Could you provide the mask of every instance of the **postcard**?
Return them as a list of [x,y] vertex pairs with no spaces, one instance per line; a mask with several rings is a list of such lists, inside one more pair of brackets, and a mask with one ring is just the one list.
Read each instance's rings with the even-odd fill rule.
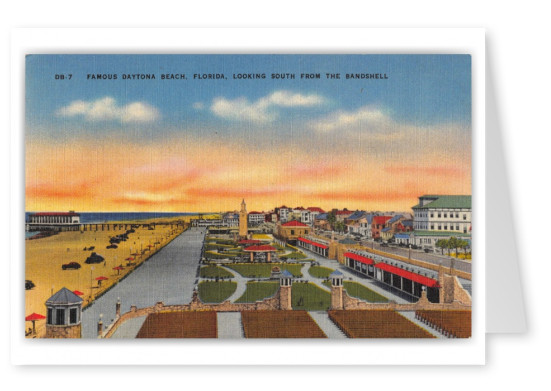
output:
[[443,339],[471,337],[472,251],[471,55],[465,54],[248,54],[205,55],[119,54],[35,54],[26,56],[25,119],[25,321],[25,338],[133,339],[138,338],[416,338]]

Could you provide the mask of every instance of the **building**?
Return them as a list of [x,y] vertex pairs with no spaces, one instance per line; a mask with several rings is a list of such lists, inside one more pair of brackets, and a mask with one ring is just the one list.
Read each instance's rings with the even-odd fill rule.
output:
[[280,207],[276,207],[274,211],[275,213],[278,217],[278,221],[283,222],[287,222],[290,220],[290,216],[293,210],[289,208],[284,205]]
[[64,287],[50,297],[45,303],[47,311],[46,324],[46,338],[81,338],[81,318],[83,299],[68,289]]
[[241,205],[241,209],[239,213],[239,237],[242,238],[247,238],[248,234],[248,216],[244,199],[243,198]]
[[296,242],[299,237],[303,237],[310,234],[311,227],[299,221],[293,220],[288,222],[278,224],[277,229],[277,237],[281,240],[291,244],[296,244]]
[[223,226],[234,227],[240,226],[239,225],[239,214],[237,213],[232,212],[224,214],[223,219],[223,223],[222,221]]
[[372,237],[373,239],[377,239],[381,238],[381,232],[385,227],[386,229],[386,223],[393,218],[391,217],[393,216],[384,215],[382,216],[374,216],[372,220],[372,226],[371,224],[372,233]]
[[49,230],[62,231],[78,231],[80,228],[80,214],[76,213],[73,210],[68,212],[39,212],[30,214],[26,223],[26,230],[29,231]]
[[328,221],[328,218],[327,213],[321,213],[323,214],[318,214],[314,219],[314,228],[322,230],[327,230],[325,231],[331,230],[331,227]]
[[253,211],[248,214],[248,222],[250,226],[256,226],[264,222],[265,220],[265,214],[266,213],[262,212]]
[[318,207],[308,207],[307,209],[310,213],[311,224],[314,224],[315,219],[317,215],[325,213],[324,210]]
[[424,195],[419,198],[419,203],[412,208],[414,212],[414,229],[428,231],[444,231],[467,234],[470,231],[472,210],[471,205],[471,196],[463,195]]

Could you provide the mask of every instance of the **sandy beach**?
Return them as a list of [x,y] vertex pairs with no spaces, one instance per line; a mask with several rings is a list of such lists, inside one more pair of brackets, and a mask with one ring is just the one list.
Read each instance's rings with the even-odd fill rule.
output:
[[[45,301],[54,293],[64,287],[72,291],[78,290],[83,293],[84,306],[130,272],[177,236],[184,231],[182,226],[159,224],[163,222],[189,221],[192,216],[165,218],[156,220],[126,221],[121,224],[139,224],[157,222],[156,228],[151,230],[145,227],[134,228],[136,232],[128,234],[128,240],[119,242],[116,249],[107,249],[110,237],[127,232],[124,227],[117,230],[102,231],[100,226],[98,231],[82,231],[62,232],[46,238],[25,241],[25,279],[30,280],[36,285],[32,290],[25,290],[25,315],[35,313],[46,315]],[[86,264],[85,260],[93,251],[104,257],[106,261],[96,264]],[[37,338],[43,336],[45,329],[45,320],[36,321]],[[74,270],[63,270],[61,265],[76,261],[82,268]],[[100,282],[95,279],[99,277],[108,277]],[[123,270],[112,269],[122,264]],[[26,329],[32,326],[31,322],[26,322]],[[93,245],[95,250],[87,250]]]

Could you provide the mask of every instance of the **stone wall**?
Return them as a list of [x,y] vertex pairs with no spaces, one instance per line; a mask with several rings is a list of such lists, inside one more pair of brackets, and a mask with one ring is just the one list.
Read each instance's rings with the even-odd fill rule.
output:
[[76,325],[66,326],[46,325],[46,333],[45,338],[81,338],[81,324]]
[[278,291],[273,297],[252,303],[233,303],[227,301],[217,304],[202,303],[198,297],[197,292],[194,292],[192,300],[189,304],[179,305],[165,305],[161,301],[153,306],[139,309],[135,306],[131,306],[130,311],[123,314],[115,319],[115,322],[103,331],[101,338],[110,338],[120,325],[130,319],[148,315],[153,313],[168,312],[191,311],[205,311],[228,312],[234,312],[260,310],[282,310],[291,309],[291,287],[280,287]]

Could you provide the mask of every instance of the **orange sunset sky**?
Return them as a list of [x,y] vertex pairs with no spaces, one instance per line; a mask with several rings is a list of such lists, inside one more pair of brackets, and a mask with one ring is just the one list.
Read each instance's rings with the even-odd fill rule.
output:
[[[33,56],[27,59],[27,88],[25,156],[26,211],[105,211],[212,212],[238,209],[243,197],[249,210],[268,210],[280,205],[309,207],[409,211],[422,194],[471,194],[470,61],[469,56],[338,56],[338,61],[332,56],[230,56]],[[369,70],[388,75],[386,80],[303,80],[300,75],[305,70],[321,73]],[[123,80],[121,74],[145,73],[159,76],[163,71],[185,73],[188,80]],[[282,67],[296,75],[296,79],[286,81],[270,79],[271,74]],[[239,72],[265,73],[266,77],[255,80],[234,80],[233,75]],[[194,80],[194,74],[223,73],[224,80]],[[89,74],[119,74],[116,80],[89,80]],[[60,82],[51,77],[54,72],[73,75],[70,81]]]

